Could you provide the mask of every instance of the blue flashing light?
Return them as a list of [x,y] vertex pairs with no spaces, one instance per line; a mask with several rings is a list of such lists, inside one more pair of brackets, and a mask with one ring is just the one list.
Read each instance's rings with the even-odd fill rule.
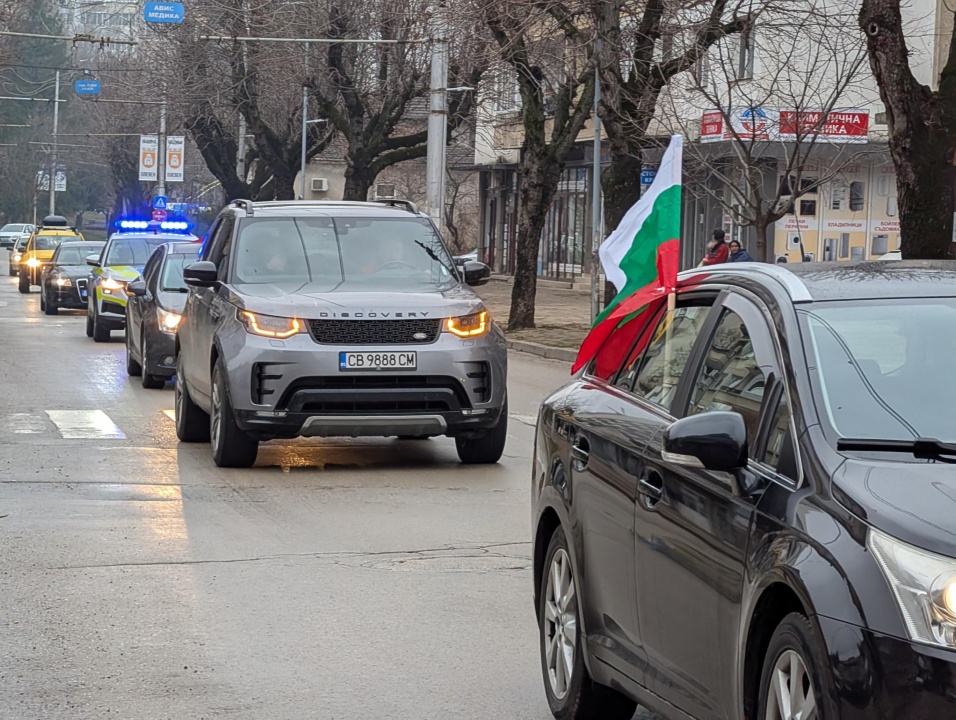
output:
[[115,222],[114,224],[117,229],[121,231],[142,231],[161,232],[169,234],[189,234],[194,226],[192,223],[182,220],[170,220],[159,222],[137,219],[123,219]]
[[122,220],[117,223],[117,226],[122,229],[146,229],[149,227],[149,223],[147,221],[127,220]]
[[176,221],[166,221],[160,223],[161,229],[166,230],[171,230],[186,231],[190,229],[190,223],[186,222]]

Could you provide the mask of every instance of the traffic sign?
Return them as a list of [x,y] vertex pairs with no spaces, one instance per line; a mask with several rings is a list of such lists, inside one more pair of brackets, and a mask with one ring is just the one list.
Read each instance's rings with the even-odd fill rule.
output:
[[152,220],[155,222],[165,222],[167,218],[167,212],[164,210],[157,210],[152,211]]
[[77,95],[99,95],[101,90],[101,84],[99,80],[93,79],[77,79],[74,84],[74,90]]
[[641,174],[640,184],[644,186],[648,186],[652,184],[655,178],[657,173],[656,169],[643,168]]
[[146,23],[175,24],[180,24],[183,22],[185,13],[184,4],[180,2],[149,2],[145,4],[144,13],[144,18]]
[[165,196],[157,195],[153,197],[152,210],[167,210],[167,197]]

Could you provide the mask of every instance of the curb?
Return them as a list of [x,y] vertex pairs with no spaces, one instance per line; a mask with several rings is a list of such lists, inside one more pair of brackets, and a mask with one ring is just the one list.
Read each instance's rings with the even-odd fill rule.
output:
[[513,350],[530,354],[549,359],[557,360],[571,363],[577,358],[577,351],[572,349],[554,347],[528,341],[514,340],[506,340],[507,347]]

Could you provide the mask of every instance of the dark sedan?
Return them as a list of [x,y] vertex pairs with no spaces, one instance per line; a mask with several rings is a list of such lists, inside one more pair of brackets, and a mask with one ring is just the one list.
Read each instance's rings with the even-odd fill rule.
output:
[[48,315],[57,315],[60,308],[87,309],[87,286],[88,268],[85,259],[88,255],[100,253],[106,243],[100,242],[66,242],[57,248],[49,264],[44,265],[40,280],[41,292],[40,302],[41,310]]
[[867,718],[926,720],[956,717],[956,409],[956,263],[892,263],[719,266],[681,274],[675,310],[658,305],[614,331],[586,370],[544,402],[538,417],[533,478],[534,578],[544,685],[552,713],[558,718],[630,718],[637,701],[669,718],[752,720]]
[[127,285],[128,300],[126,310],[126,346],[128,375],[141,377],[143,387],[158,389],[175,373],[175,341],[188,291],[183,278],[184,267],[195,261],[200,247],[198,242],[170,242],[160,245],[154,250],[144,268],[142,279]]

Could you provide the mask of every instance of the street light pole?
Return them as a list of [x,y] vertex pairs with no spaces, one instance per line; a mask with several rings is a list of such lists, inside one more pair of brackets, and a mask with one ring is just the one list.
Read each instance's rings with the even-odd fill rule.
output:
[[53,147],[51,155],[51,166],[49,172],[50,183],[49,194],[49,214],[54,216],[56,204],[56,180],[58,157],[58,128],[60,80],[60,71],[56,70],[54,108],[53,135]]
[[166,195],[165,175],[166,167],[166,143],[167,121],[167,108],[164,91],[164,99],[160,107],[160,117],[159,142],[157,164],[157,178],[156,195],[162,196]]
[[448,66],[448,45],[444,14],[444,2],[440,2],[433,7],[432,26],[432,40],[430,109],[427,132],[426,189],[426,202],[429,214],[436,220],[440,230],[442,228],[445,211],[445,157],[447,137],[447,88]]
[[308,107],[308,88],[304,85],[302,89],[302,100],[301,153],[300,184],[301,187],[300,196],[301,201],[306,199],[306,167],[307,145]]

